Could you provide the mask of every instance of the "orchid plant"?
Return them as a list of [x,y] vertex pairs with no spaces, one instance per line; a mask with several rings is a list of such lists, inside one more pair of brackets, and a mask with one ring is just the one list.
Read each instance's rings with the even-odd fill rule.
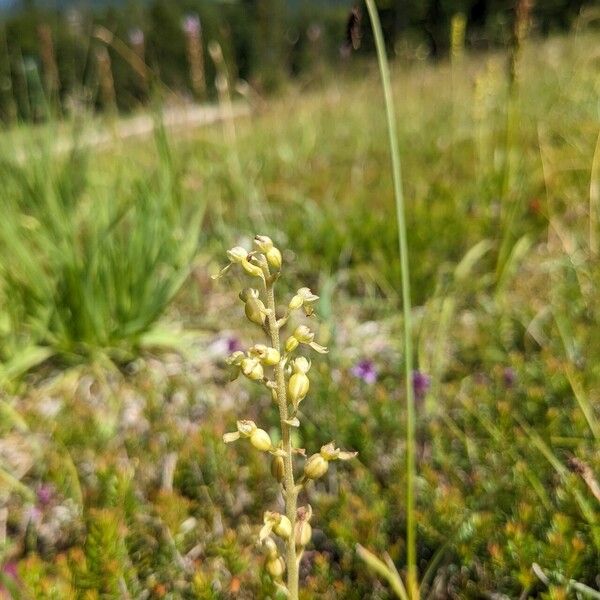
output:
[[[245,351],[232,352],[227,361],[235,370],[262,387],[270,394],[278,409],[281,433],[281,442],[274,444],[269,433],[250,420],[238,420],[236,431],[227,433],[223,437],[225,444],[246,439],[252,448],[271,456],[271,473],[281,486],[285,509],[283,513],[266,510],[258,538],[266,553],[265,568],[279,589],[291,600],[298,600],[299,578],[299,564],[306,545],[310,542],[312,510],[310,505],[298,507],[298,499],[305,485],[326,475],[331,461],[352,459],[356,452],[342,451],[331,442],[321,447],[320,451],[308,456],[304,449],[295,447],[292,441],[292,430],[300,427],[302,415],[300,408],[310,389],[309,373],[311,366],[311,360],[298,353],[305,348],[324,354],[328,350],[316,342],[314,333],[306,324],[298,324],[284,340],[282,332],[294,314],[301,310],[306,318],[314,316],[314,305],[318,298],[308,287],[301,287],[291,299],[282,313],[278,313],[275,298],[275,285],[281,274],[282,253],[268,236],[257,235],[254,240],[255,249],[249,252],[241,247],[234,247],[227,252],[229,263],[218,276],[224,275],[232,266],[239,266],[249,276],[259,282],[261,290],[250,286],[239,293],[247,319],[261,329],[267,337],[267,344],[257,343]],[[304,461],[301,475],[296,472],[296,460]]]

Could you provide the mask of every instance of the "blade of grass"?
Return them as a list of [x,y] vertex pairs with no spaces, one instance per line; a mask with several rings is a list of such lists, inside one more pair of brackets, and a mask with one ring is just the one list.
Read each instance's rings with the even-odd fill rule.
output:
[[396,570],[391,570],[389,566],[368,550],[359,544],[357,544],[356,549],[358,555],[372,570],[386,580],[399,599],[404,600],[409,600],[409,597],[400,577]]
[[600,131],[597,138],[592,163],[589,196],[589,243],[590,251],[594,256],[598,254],[598,226],[600,207]]
[[416,476],[415,433],[415,410],[412,380],[413,365],[411,301],[408,248],[399,146],[396,119],[394,108],[390,72],[381,25],[374,0],[365,0],[374,34],[376,48],[385,101],[391,159],[399,242],[404,330],[405,377],[406,389],[406,458],[407,480],[406,505],[407,523],[407,563],[409,598],[418,598],[418,590],[416,560],[415,480]]
[[594,437],[596,440],[600,440],[600,425],[595,415],[593,406],[591,404],[582,384],[577,376],[573,367],[570,363],[565,366],[565,373],[574,395]]

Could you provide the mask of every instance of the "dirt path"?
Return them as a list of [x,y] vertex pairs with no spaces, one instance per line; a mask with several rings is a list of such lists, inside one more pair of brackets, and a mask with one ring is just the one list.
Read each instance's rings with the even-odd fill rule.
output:
[[[184,105],[165,109],[162,114],[162,121],[167,130],[174,131],[183,128],[197,128],[228,119],[250,115],[250,107],[246,104],[236,104],[224,109],[218,105]],[[143,114],[121,120],[114,128],[106,127],[99,131],[92,131],[85,139],[84,146],[89,147],[101,146],[113,143],[116,137],[121,140],[149,135],[154,131],[155,123],[152,114]]]
[[[124,118],[118,118],[114,120],[95,118],[84,124],[84,130],[78,137],[73,135],[68,124],[50,128],[44,125],[38,128],[22,129],[4,134],[4,141],[14,154],[19,162],[24,162],[31,149],[30,140],[38,137],[42,140],[46,135],[55,136],[56,139],[50,141],[53,152],[57,154],[65,154],[72,150],[75,143],[81,148],[104,148],[112,146],[118,141],[151,135],[155,127],[155,116],[149,112]],[[165,108],[162,112],[162,123],[169,132],[194,129],[222,121],[247,116],[252,112],[250,106],[245,103],[237,103],[230,106],[184,104]]]

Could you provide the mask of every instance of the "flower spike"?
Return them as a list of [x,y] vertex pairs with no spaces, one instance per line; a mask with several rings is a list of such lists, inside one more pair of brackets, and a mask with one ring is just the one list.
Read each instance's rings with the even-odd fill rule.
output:
[[[311,518],[313,513],[310,505],[297,508],[298,498],[308,480],[317,480],[327,474],[331,460],[351,460],[357,453],[340,450],[332,442],[321,447],[320,451],[308,456],[304,448],[295,447],[293,443],[293,428],[300,428],[302,415],[298,411],[299,405],[308,395],[310,384],[308,373],[311,367],[311,361],[302,355],[292,359],[291,354],[301,345],[308,346],[319,353],[326,353],[327,349],[315,341],[315,333],[306,325],[298,323],[292,333],[284,337],[282,331],[296,310],[302,309],[307,316],[313,316],[313,306],[319,298],[307,287],[301,287],[291,299],[284,314],[277,316],[274,287],[281,274],[282,254],[268,235],[258,235],[253,239],[254,250],[250,252],[239,246],[232,247],[227,253],[229,264],[221,271],[221,275],[234,265],[239,265],[248,275],[262,279],[264,288],[246,287],[238,296],[243,303],[246,318],[264,331],[269,339],[266,343],[255,343],[244,353],[236,347],[226,361],[232,371],[264,385],[278,409],[280,434],[275,445],[267,431],[259,427],[252,420],[238,420],[236,431],[224,433],[224,443],[231,443],[246,438],[254,449],[270,454],[270,472],[280,486],[280,491],[285,503],[285,511],[280,512],[265,511],[258,538],[265,550],[265,570],[279,591],[292,600],[299,599],[299,565],[304,551],[312,536]],[[301,458],[305,461],[303,475],[297,480],[294,471],[295,462]],[[286,554],[280,554],[275,535],[286,547]]]

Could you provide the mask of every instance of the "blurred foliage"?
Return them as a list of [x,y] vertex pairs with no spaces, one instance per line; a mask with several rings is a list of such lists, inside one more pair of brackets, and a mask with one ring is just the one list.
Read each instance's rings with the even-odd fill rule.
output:
[[[76,114],[80,106],[110,109],[112,101],[102,97],[101,89],[107,80],[98,56],[108,56],[111,81],[117,106],[127,112],[147,103],[156,94],[194,96],[183,29],[186,16],[197,15],[200,19],[199,44],[203,54],[197,59],[203,64],[210,97],[215,97],[215,68],[206,49],[214,39],[224,48],[229,72],[233,80],[245,79],[260,91],[273,91],[290,77],[319,78],[326,63],[337,68],[345,41],[345,26],[350,3],[287,2],[283,0],[242,0],[235,2],[204,2],[197,0],[154,0],[146,3],[95,3],[93,9],[67,5],[52,9],[44,2],[24,2],[3,16],[0,33],[0,118],[5,122],[46,120],[49,112],[60,115]],[[458,13],[467,15],[467,43],[478,50],[509,42],[514,20],[514,3],[509,1],[413,0],[406,2],[382,0],[379,4],[384,28],[391,52],[401,57],[408,53],[433,56],[446,55],[449,43],[451,18]],[[555,0],[534,3],[533,18],[537,31],[544,35],[570,28],[586,4],[583,0],[572,1]],[[362,53],[372,53],[370,28],[364,27]],[[136,63],[140,56],[151,70],[142,76]],[[102,30],[110,32],[108,40]],[[106,46],[108,55],[100,52]]]

